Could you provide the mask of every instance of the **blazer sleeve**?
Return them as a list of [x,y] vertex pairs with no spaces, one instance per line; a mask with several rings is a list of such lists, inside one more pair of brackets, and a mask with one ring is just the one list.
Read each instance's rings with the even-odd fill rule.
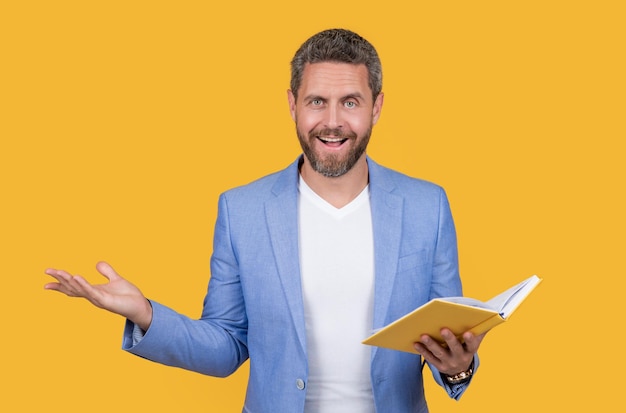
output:
[[192,319],[152,300],[153,320],[141,341],[133,340],[134,323],[127,321],[122,348],[133,354],[167,365],[174,366],[213,376],[223,377],[232,373],[248,358],[247,339],[247,319],[236,257],[232,247],[227,200],[224,194],[220,198],[214,236],[214,250],[211,260],[211,276],[201,318]]

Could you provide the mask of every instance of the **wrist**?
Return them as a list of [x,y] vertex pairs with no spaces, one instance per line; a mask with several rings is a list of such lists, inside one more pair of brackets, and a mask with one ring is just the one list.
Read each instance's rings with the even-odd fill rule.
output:
[[444,374],[447,383],[453,385],[467,382],[472,377],[473,373],[473,360],[468,369],[453,375]]
[[147,331],[152,322],[153,310],[150,301],[144,298],[143,309],[135,316],[131,320],[130,316],[129,319],[145,332]]

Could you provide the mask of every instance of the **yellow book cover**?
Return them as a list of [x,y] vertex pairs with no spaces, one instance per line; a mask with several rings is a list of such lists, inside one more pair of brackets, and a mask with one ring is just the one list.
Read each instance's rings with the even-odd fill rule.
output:
[[481,334],[507,320],[511,315],[541,281],[538,276],[534,275],[486,302],[466,297],[444,297],[433,299],[415,310],[377,331],[362,342],[364,344],[415,353],[413,345],[424,333],[441,342],[444,341],[440,334],[440,330],[445,327],[451,329],[459,338],[465,331],[471,331],[475,334]]

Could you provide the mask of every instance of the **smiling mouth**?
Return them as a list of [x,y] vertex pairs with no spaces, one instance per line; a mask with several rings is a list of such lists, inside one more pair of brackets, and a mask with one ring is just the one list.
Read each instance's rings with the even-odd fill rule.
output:
[[327,137],[321,136],[317,136],[317,140],[318,139],[325,144],[331,146],[340,146],[348,140],[348,138]]

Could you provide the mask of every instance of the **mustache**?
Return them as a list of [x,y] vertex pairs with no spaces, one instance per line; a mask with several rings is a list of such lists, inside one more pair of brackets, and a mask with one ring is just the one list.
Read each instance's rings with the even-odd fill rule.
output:
[[317,129],[310,132],[309,135],[310,138],[314,138],[318,136],[323,137],[330,137],[344,139],[353,139],[357,137],[356,133],[352,131],[346,131],[341,128],[323,128],[321,129]]

